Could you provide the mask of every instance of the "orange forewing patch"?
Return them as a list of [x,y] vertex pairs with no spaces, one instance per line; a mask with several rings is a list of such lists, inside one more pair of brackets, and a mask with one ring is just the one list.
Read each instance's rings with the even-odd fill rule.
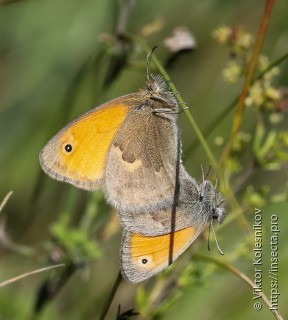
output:
[[[87,181],[94,181],[102,179],[104,175],[107,156],[112,142],[117,132],[127,115],[128,111],[128,106],[124,104],[114,105],[110,104],[89,112],[67,126],[56,135],[46,146],[41,156],[44,167],[46,167],[51,175],[55,174],[55,178],[62,177],[74,184],[79,186]],[[65,144],[72,144],[72,152],[69,153],[65,152]]]

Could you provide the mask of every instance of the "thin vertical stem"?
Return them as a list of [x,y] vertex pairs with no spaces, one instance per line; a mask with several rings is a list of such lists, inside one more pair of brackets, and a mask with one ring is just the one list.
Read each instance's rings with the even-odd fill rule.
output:
[[[196,134],[202,145],[210,161],[212,166],[215,170],[217,172],[219,172],[219,168],[216,160],[204,137],[197,124],[192,115],[188,109],[184,107],[186,105],[169,76],[155,55],[152,55],[152,59],[160,73],[168,84],[170,88],[174,93],[177,100],[181,106],[182,106],[187,117]],[[150,51],[149,50],[146,45],[142,42],[143,48],[144,46],[147,51]]]
[[[231,188],[228,182],[225,181],[223,173],[205,139],[203,135],[190,112],[187,108],[184,108],[184,111],[198,138],[210,161],[212,166],[215,170],[217,174],[220,178],[222,182],[223,189],[225,193],[236,213],[236,216],[241,227],[246,234],[249,230],[249,224],[244,214],[242,209],[237,201]],[[166,81],[174,94],[177,100],[181,106],[185,106],[185,103],[166,71],[159,61],[155,55],[153,54],[152,59],[160,73]],[[141,41],[137,38],[136,41],[140,41],[144,49],[149,53],[149,49],[144,41]]]
[[100,315],[99,320],[104,320],[112,302],[118,288],[120,284],[122,279],[121,273],[119,270],[119,272],[113,286],[110,294],[106,302]]
[[275,2],[275,0],[267,0],[264,11],[261,21],[255,45],[252,52],[252,55],[248,64],[245,80],[242,91],[240,97],[236,106],[236,110],[235,115],[233,120],[233,124],[232,128],[231,135],[227,144],[223,151],[220,161],[221,163],[228,157],[232,147],[233,142],[235,138],[239,131],[245,109],[245,100],[249,90],[250,85],[252,81],[255,70],[257,66],[259,57],[263,43],[266,33],[272,10]]

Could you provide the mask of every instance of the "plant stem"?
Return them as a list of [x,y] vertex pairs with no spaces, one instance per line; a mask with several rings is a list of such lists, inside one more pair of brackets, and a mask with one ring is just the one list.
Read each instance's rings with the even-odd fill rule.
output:
[[112,288],[110,295],[109,295],[107,300],[105,304],[99,317],[99,320],[104,320],[107,313],[113,300],[113,299],[120,284],[122,279],[121,273],[120,270],[115,281]]
[[[170,88],[174,94],[177,100],[182,107],[184,112],[186,115],[195,132],[203,147],[210,161],[212,166],[216,171],[217,172],[219,172],[219,168],[217,162],[206,141],[197,124],[189,110],[185,106],[186,104],[180,95],[163,66],[161,64],[155,55],[156,54],[152,54],[152,59],[156,66],[158,70],[168,84]],[[132,36],[136,42],[140,42],[142,46],[148,54],[150,51],[150,49],[144,41],[134,36]]]
[[[158,60],[155,55],[152,55],[152,59],[160,73],[166,81],[171,89],[180,105],[182,106],[186,115],[196,134],[208,157],[210,161],[213,168],[215,169],[216,173],[222,182],[223,189],[232,207],[236,211],[236,216],[241,227],[245,233],[248,233],[250,228],[246,218],[229,184],[224,177],[223,173],[216,160],[204,137],[196,123],[193,117],[188,109],[184,107],[185,103],[170,78],[166,71]],[[146,43],[142,40],[136,39],[136,41],[140,42],[144,49],[148,52],[150,51]]]
[[[217,265],[221,267],[234,274],[241,279],[253,289],[256,288],[260,289],[248,276],[236,268],[229,264],[221,262],[213,258],[197,254],[196,253],[193,257],[194,259],[206,262],[212,262]],[[277,310],[274,310],[270,308],[272,307],[271,303],[264,293],[263,294],[262,290],[258,293],[260,293],[263,300],[273,314],[276,319],[279,320],[283,320],[283,317],[279,314]]]
[[51,266],[42,268],[32,271],[22,274],[11,279],[4,281],[0,283],[0,287],[2,287],[6,285],[10,284],[23,279],[32,275],[36,275],[35,274],[51,270],[56,268],[63,267],[66,265],[64,264],[59,264]]
[[[236,104],[240,97],[240,95],[239,95],[218,115],[216,117],[206,128],[202,134],[206,137],[210,136],[210,135],[213,131],[230,113],[234,108]],[[263,76],[273,68],[277,66],[286,60],[287,60],[288,56],[288,52],[283,55],[270,64],[267,68],[255,77],[251,83],[252,86],[256,81],[257,81],[263,78]],[[192,145],[186,153],[186,157],[189,157],[191,153],[192,153],[196,150],[199,145],[199,139],[197,139]]]
[[255,45],[252,52],[252,55],[248,64],[244,85],[237,104],[231,133],[229,140],[224,149],[220,159],[221,164],[230,154],[233,142],[239,131],[241,123],[245,109],[245,100],[248,93],[255,70],[256,69],[260,53],[266,33],[269,21],[274,4],[276,0],[267,0],[264,11],[261,21]]
[[2,211],[9,199],[13,193],[13,191],[10,191],[5,197],[0,204],[0,212]]

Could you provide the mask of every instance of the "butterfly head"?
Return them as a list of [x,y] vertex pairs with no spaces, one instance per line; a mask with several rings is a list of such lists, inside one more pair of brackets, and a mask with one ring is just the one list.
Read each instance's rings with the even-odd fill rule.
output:
[[217,220],[220,224],[224,221],[225,215],[225,209],[222,205],[224,201],[217,189],[217,183],[215,187],[209,180],[204,180],[200,186],[200,200],[205,208],[205,212],[209,215],[210,219]]
[[153,52],[156,48],[155,46],[149,53],[147,57],[147,63],[146,78],[147,76],[146,88],[143,90],[147,100],[150,101],[152,108],[154,113],[158,114],[162,113],[163,114],[177,114],[179,111],[178,103],[173,92],[169,90],[169,89],[164,79],[161,75],[155,75],[151,74],[150,69],[151,61]]

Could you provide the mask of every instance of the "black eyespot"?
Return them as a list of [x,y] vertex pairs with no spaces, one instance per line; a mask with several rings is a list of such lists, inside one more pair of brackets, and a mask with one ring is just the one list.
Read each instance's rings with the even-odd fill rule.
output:
[[149,261],[146,259],[142,259],[142,263],[145,264]]
[[66,146],[64,147],[66,152],[69,153],[72,151],[72,146],[70,144],[66,144],[68,145],[64,145]]

